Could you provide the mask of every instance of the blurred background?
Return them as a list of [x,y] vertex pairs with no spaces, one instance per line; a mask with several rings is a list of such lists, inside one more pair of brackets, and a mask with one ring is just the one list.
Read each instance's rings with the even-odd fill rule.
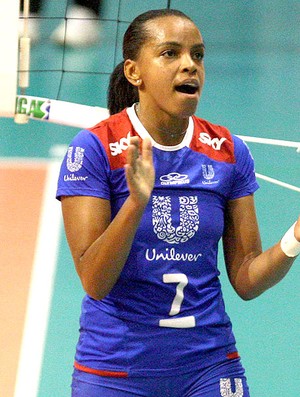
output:
[[[100,15],[100,40],[86,47],[62,47],[49,38],[66,13],[67,1],[54,0],[44,3],[39,15],[39,33],[31,53],[30,87],[25,94],[89,105],[105,107],[108,81],[115,64],[121,61],[122,36],[130,21],[139,14],[149,9],[172,7],[179,9],[191,17],[201,30],[206,46],[206,81],[197,115],[212,122],[226,126],[233,134],[300,142],[300,2],[296,0],[277,1],[259,0],[233,1],[185,0],[151,0],[103,0]],[[28,124],[18,125],[11,119],[0,118],[0,234],[1,244],[0,263],[0,319],[3,329],[0,333],[0,378],[0,396],[5,396],[69,397],[73,360],[78,334],[80,307],[83,292],[74,268],[61,225],[60,213],[54,198],[57,173],[62,154],[78,128],[30,120]],[[299,260],[281,283],[254,301],[244,302],[237,297],[228,282],[220,246],[220,272],[227,311],[232,320],[239,350],[247,375],[252,397],[298,397],[300,388],[300,310],[300,279]],[[300,203],[298,191],[259,179],[261,188],[256,194],[257,209],[264,249],[278,241],[299,214]],[[256,165],[257,172],[295,186],[300,187],[300,155],[295,148],[249,143]],[[44,243],[39,266],[48,274],[48,260],[52,261],[50,274],[40,282],[34,300],[39,303],[38,295],[47,290],[47,299],[40,302],[39,310],[45,313],[45,327],[40,330],[38,316],[28,321],[28,306],[37,248],[42,238]],[[27,350],[22,353],[25,328],[31,330],[31,338],[27,339]],[[34,340],[40,340],[37,350]],[[25,255],[30,245],[31,251]]]

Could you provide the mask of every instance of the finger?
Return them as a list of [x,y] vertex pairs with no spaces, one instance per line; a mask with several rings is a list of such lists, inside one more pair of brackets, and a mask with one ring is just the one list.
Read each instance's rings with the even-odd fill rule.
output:
[[145,161],[149,161],[152,162],[153,158],[152,143],[150,139],[151,138],[145,138],[142,143],[142,156]]
[[130,143],[128,144],[136,146],[138,149],[139,143],[139,137],[137,136],[132,136],[134,137],[130,137]]
[[139,138],[137,137],[131,137],[127,151],[127,164],[131,167],[133,172],[136,172],[137,162],[137,161],[139,154]]
[[125,164],[125,168],[124,166],[126,178],[128,186],[129,186],[129,190],[130,190],[130,186],[134,183],[134,172],[132,166],[128,164]]
[[136,156],[137,158],[136,151],[136,147],[134,145],[130,145],[127,150],[127,165],[129,165],[135,172],[136,164]]

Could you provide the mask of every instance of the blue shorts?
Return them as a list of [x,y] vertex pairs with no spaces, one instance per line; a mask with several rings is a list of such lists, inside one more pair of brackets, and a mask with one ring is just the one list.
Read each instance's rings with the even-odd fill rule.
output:
[[114,378],[95,375],[80,371],[75,369],[73,374],[72,391],[72,397],[177,397],[250,397],[244,370],[239,359],[235,359],[217,364],[208,368],[183,374],[179,376],[170,374],[170,376],[140,377]]

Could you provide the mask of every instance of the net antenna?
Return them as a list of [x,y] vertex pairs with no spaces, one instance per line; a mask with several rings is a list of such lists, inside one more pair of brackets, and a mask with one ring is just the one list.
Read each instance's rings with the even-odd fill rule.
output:
[[[23,0],[23,33],[19,40],[19,80],[18,84],[22,95],[25,95],[26,90],[29,86],[30,66],[30,38],[28,34],[29,10],[30,3],[29,0]],[[15,122],[20,124],[24,124],[28,122],[28,115],[25,113],[15,113]]]

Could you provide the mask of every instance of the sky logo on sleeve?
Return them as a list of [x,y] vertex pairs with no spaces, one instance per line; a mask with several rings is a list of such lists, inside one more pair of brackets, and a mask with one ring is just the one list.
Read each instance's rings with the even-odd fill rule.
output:
[[221,147],[223,143],[228,139],[224,137],[220,138],[211,138],[211,136],[206,132],[201,132],[199,135],[199,139],[202,143],[207,145],[213,148],[214,150],[219,151],[221,150]]
[[111,153],[112,156],[116,156],[120,154],[128,148],[130,144],[130,131],[129,131],[126,137],[122,137],[119,141],[111,143],[109,145]]

